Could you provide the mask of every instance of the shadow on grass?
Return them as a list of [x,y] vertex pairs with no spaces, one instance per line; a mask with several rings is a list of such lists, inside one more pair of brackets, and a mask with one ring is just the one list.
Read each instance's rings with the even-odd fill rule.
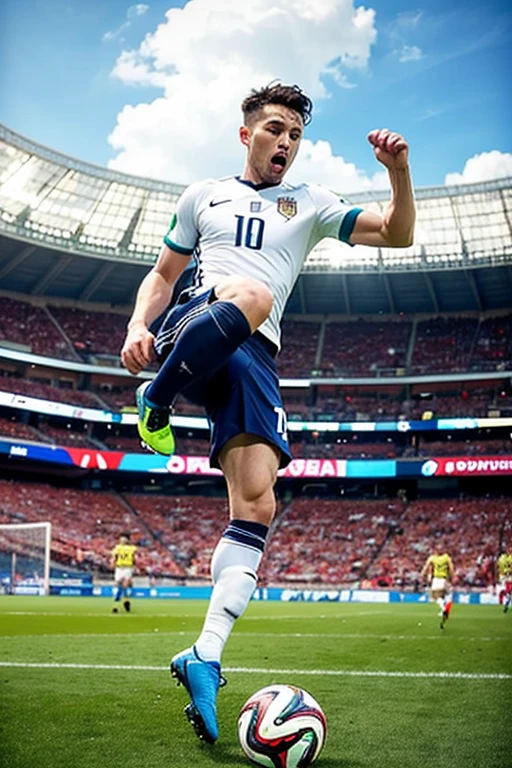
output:
[[[237,750],[235,755],[233,746],[218,744],[208,749],[208,755],[211,759],[213,763],[223,766],[234,765],[232,766],[252,765],[243,753],[241,749]],[[329,757],[320,755],[313,764],[314,768],[360,768],[364,764],[359,761],[348,759]]]

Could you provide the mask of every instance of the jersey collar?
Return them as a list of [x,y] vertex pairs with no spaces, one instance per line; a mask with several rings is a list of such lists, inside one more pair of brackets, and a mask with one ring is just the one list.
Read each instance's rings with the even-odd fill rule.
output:
[[245,180],[238,176],[233,177],[239,182],[247,186],[248,186],[256,191],[260,191],[269,188],[280,186],[281,184],[280,182],[276,184],[263,183],[257,184],[249,180]]

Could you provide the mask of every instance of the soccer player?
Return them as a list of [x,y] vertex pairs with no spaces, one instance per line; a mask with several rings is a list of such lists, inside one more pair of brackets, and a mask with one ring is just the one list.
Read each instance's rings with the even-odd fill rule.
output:
[[512,553],[505,551],[499,555],[496,564],[496,587],[500,605],[503,605],[503,610],[505,614],[508,610],[512,599]]
[[[387,168],[392,189],[391,202],[382,216],[349,205],[329,190],[313,184],[290,185],[283,180],[298,152],[304,130],[311,117],[312,101],[299,87],[275,83],[250,93],[242,104],[243,122],[238,135],[247,155],[241,175],[192,183],[181,196],[156,264],[141,283],[121,355],[124,366],[136,376],[149,364],[154,347],[162,367],[153,381],[142,384],[137,391],[140,437],[153,450],[169,456],[175,448],[169,421],[170,408],[178,392],[205,408],[211,427],[211,466],[221,468],[227,482],[230,521],[214,552],[211,567],[213,589],[202,632],[194,645],[173,657],[170,672],[186,689],[191,701],[185,711],[200,738],[212,743],[218,738],[216,700],[221,678],[221,655],[236,619],[244,613],[256,586],[258,568],[275,510],[274,486],[278,470],[291,461],[286,422],[274,359],[280,348],[280,323],[287,301],[309,252],[324,237],[338,238],[346,243],[382,247],[406,247],[412,243],[415,213],[406,139],[386,129],[370,131],[368,138],[377,160]],[[195,283],[180,294],[154,338],[148,327],[167,307],[175,283],[191,259],[195,258]]]
[[136,562],[136,546],[130,543],[130,535],[127,531],[120,535],[118,544],[112,549],[111,556],[111,565],[115,568],[114,579],[116,585],[114,595],[114,606],[112,610],[113,613],[118,613],[118,604],[123,597],[123,606],[125,611],[129,612],[131,608],[131,604],[130,600],[133,583],[133,573]]
[[440,626],[442,630],[449,617],[452,605],[452,599],[451,586],[454,576],[454,569],[452,561],[442,544],[439,544],[436,549],[435,554],[431,554],[427,559],[421,573],[421,579],[427,578],[430,584],[430,594],[433,601],[436,601],[440,608],[439,615],[441,619]]

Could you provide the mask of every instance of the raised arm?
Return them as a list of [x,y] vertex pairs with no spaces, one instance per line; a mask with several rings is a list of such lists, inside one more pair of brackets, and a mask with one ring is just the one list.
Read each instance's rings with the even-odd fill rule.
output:
[[127,335],[121,353],[122,364],[135,376],[148,365],[152,357],[154,336],[149,330],[149,326],[167,307],[171,298],[174,285],[190,260],[190,256],[185,256],[171,249],[167,245],[163,245],[156,263],[140,284],[133,313],[128,325]]
[[415,219],[415,209],[413,191],[408,160],[408,144],[402,136],[385,129],[378,129],[368,133],[368,140],[373,147],[376,159],[387,168],[392,190],[392,199],[383,216],[364,210],[358,215],[350,239],[350,243],[370,246],[407,247],[413,243]]

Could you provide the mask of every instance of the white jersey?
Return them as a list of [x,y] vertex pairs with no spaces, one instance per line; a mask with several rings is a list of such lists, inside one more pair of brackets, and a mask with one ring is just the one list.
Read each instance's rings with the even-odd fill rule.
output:
[[193,291],[197,292],[213,287],[223,278],[234,275],[258,279],[269,287],[274,299],[271,314],[258,330],[280,348],[280,324],[287,301],[308,254],[319,241],[326,237],[333,237],[348,242],[357,217],[361,210],[347,204],[330,191],[317,185],[303,184],[295,186],[284,183],[276,186],[256,185],[235,177],[220,179],[209,179],[190,185],[181,196],[165,242],[172,249],[185,255],[195,254],[197,264]]

